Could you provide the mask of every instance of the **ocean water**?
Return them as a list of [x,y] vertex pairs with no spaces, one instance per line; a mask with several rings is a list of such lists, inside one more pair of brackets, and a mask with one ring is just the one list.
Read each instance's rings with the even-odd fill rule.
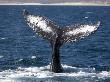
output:
[[[3,5],[5,6],[0,6],[0,82],[110,82],[110,7],[108,6],[101,6],[95,7],[89,6],[27,6],[29,5],[21,6],[7,6]],[[46,17],[50,19],[63,28],[66,26],[77,24],[88,24],[95,23],[100,20],[101,24],[98,30],[93,34],[86,38],[74,43],[69,43],[62,46],[61,51],[61,59],[62,67],[64,68],[64,72],[62,73],[53,73],[49,71],[51,59],[51,48],[49,42],[36,35],[27,25],[24,20],[22,13],[23,9],[27,10],[31,13],[35,15],[41,15]]]

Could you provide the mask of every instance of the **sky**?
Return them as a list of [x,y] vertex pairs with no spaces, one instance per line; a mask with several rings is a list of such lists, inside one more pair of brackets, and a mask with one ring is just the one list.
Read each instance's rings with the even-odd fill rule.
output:
[[45,3],[43,4],[48,3],[56,3],[69,2],[110,2],[110,0],[0,0],[0,3]]

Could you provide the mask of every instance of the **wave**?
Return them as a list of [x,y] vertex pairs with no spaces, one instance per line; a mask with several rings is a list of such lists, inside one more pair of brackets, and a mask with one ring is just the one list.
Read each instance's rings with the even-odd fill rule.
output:
[[3,58],[5,56],[0,55],[0,58]]
[[[67,65],[63,64],[62,67],[64,68],[64,72],[62,73],[54,73],[49,71],[50,67],[50,65],[49,65],[42,67],[35,67],[23,68],[19,67],[18,69],[14,70],[7,70],[0,72],[0,82],[23,82],[21,81],[15,81],[21,78],[26,78],[30,79],[28,78],[41,79],[53,78],[57,78],[61,77],[59,78],[65,78],[66,76],[66,79],[71,80],[69,79],[76,80],[80,79],[80,82],[82,79],[82,82],[83,82],[84,79],[87,79],[85,80],[89,79],[89,81],[87,82],[91,82],[91,80],[94,82],[98,80],[103,80],[109,78],[110,78],[110,71],[106,71],[96,72],[95,68],[80,68]],[[36,81],[39,82],[41,81]]]
[[85,16],[84,18],[86,19],[90,17]]
[[0,38],[2,40],[7,39],[5,38]]

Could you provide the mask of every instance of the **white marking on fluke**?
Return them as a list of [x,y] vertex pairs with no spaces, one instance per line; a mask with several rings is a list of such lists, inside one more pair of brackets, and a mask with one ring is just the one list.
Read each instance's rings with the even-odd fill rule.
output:
[[49,23],[47,21],[43,20],[43,17],[36,16],[30,15],[27,17],[27,21],[31,22],[29,23],[33,25],[33,27],[36,26],[40,28],[42,30],[48,32],[52,32],[51,28],[47,25]]
[[79,28],[77,28],[73,30],[66,33],[66,35],[75,35],[79,33],[83,33],[88,34],[96,30],[97,30],[97,26],[92,25],[94,26],[90,25],[81,25],[81,27]]
[[[97,30],[100,24],[100,20],[97,24],[93,25],[84,25],[72,26],[68,27],[70,26],[67,27],[70,28],[65,30],[64,28],[65,32],[63,34],[65,41],[65,43],[70,42],[76,41],[89,35]],[[75,28],[74,29],[74,27],[75,27]]]

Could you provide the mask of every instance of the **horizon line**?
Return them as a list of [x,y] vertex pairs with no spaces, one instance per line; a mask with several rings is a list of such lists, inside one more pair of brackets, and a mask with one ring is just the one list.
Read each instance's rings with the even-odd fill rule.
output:
[[99,3],[87,2],[72,2],[58,3],[50,3],[46,4],[42,3],[24,3],[19,2],[15,3],[0,3],[0,5],[51,5],[49,6],[54,5],[52,6],[56,5],[57,7],[57,5],[61,6],[59,5],[64,6],[62,5],[67,6],[110,6],[110,4],[106,3],[107,2],[103,3]]

